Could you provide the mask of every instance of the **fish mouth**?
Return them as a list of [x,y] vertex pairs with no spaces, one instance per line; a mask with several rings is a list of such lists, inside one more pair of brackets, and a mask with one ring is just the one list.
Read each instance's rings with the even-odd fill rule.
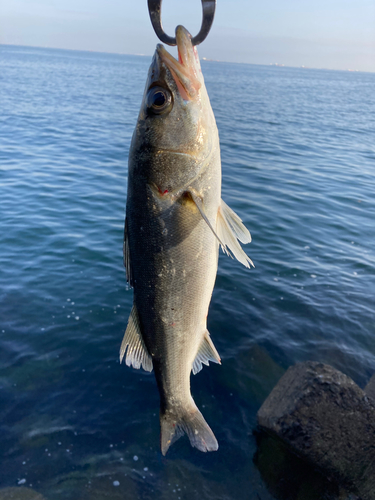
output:
[[162,44],[158,44],[156,50],[161,60],[167,67],[170,71],[175,81],[181,96],[185,100],[191,100],[197,97],[199,90],[202,85],[202,75],[197,50],[192,44],[190,33],[182,26],[177,26],[176,31],[176,37],[178,53],[178,61],[166,50]]

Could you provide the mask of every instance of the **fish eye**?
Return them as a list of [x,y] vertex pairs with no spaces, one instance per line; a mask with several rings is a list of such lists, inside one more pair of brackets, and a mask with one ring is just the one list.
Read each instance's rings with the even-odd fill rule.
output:
[[170,92],[166,89],[162,87],[152,87],[148,92],[146,102],[148,108],[152,113],[157,114],[161,114],[169,110],[171,106],[172,102],[172,97]]

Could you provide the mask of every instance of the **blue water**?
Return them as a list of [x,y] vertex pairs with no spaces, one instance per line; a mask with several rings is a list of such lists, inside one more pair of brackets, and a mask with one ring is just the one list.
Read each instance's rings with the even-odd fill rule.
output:
[[211,365],[192,378],[192,393],[219,441],[219,452],[204,454],[191,448],[186,438],[175,443],[164,459],[159,452],[158,395],[153,375],[119,365],[118,352],[132,303],[132,291],[126,287],[122,258],[123,219],[126,199],[128,151],[141,100],[150,58],[7,46],[0,48],[0,487],[30,486],[50,500],[145,499],[275,499],[253,460],[255,452],[256,411],[289,365],[308,359],[329,363],[364,386],[375,370],[375,74],[202,62],[202,67],[221,137],[224,200],[239,214],[253,235],[253,242],[245,248],[257,267],[250,271],[222,254],[207,323],[222,360],[222,366]]

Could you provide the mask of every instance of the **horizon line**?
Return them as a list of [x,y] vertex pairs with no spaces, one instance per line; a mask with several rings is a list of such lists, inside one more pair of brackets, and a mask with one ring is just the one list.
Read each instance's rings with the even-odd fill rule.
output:
[[[203,57],[199,59],[208,62],[216,62],[230,64],[243,64],[248,65],[263,66],[267,67],[271,66],[276,67],[280,67],[296,69],[305,69],[329,71],[335,71],[359,73],[375,74],[375,71],[368,71],[348,68],[346,69],[338,69],[319,67],[321,68],[302,65],[300,66],[291,66],[280,63],[264,63],[262,64],[258,63],[244,62],[220,60]],[[43,46],[8,43],[0,43],[0,46],[7,46],[31,48],[42,49],[56,50],[102,54],[126,56],[152,57],[152,55],[135,53],[137,54],[121,52],[114,52],[85,49],[76,49],[68,48]]]

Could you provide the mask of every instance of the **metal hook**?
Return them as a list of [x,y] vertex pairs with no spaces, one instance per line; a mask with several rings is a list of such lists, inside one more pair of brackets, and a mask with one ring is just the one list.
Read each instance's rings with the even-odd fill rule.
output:
[[[148,6],[151,22],[158,38],[164,43],[171,46],[177,45],[176,38],[168,36],[163,29],[161,21],[161,6],[162,0],[148,0]],[[197,35],[192,38],[192,46],[197,45],[204,41],[210,31],[214,18],[216,4],[216,0],[201,0],[203,13],[201,29]]]

